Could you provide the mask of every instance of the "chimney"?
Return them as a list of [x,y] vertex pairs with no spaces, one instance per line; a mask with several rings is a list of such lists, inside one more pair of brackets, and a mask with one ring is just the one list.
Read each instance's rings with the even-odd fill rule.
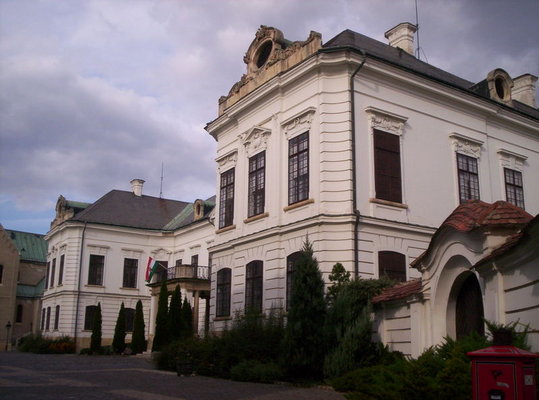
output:
[[132,191],[135,196],[141,197],[142,195],[142,191],[143,185],[145,182],[144,180],[140,179],[134,179],[132,180],[131,181]]
[[534,108],[538,108],[537,107],[535,99],[536,95],[536,82],[539,78],[535,76],[530,74],[525,74],[513,79],[513,87],[511,91],[512,99],[518,101]]
[[405,22],[406,23],[401,23],[386,32],[385,36],[388,40],[390,46],[400,48],[410,54],[414,56],[414,35],[417,30],[417,27],[411,23]]

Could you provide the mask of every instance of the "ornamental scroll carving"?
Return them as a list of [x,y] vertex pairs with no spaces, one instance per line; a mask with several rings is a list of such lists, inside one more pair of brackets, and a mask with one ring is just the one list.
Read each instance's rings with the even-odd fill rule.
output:
[[218,170],[220,173],[225,171],[235,166],[237,162],[237,150],[233,150],[233,151],[228,153],[221,157],[217,159],[216,160],[218,164]]
[[502,167],[520,171],[521,173],[524,169],[524,164],[527,157],[522,155],[517,154],[507,150],[501,149],[497,151],[500,159],[500,163]]
[[244,134],[240,135],[240,139],[244,145],[247,156],[250,157],[260,151],[266,149],[268,139],[271,133],[271,130],[262,127],[256,126]]
[[299,113],[288,119],[282,123],[282,127],[284,132],[287,137],[290,137],[297,133],[302,133],[310,130],[316,109],[313,107],[309,107],[309,108]]
[[371,129],[375,129],[394,134],[398,135],[402,135],[407,118],[402,116],[380,110],[373,107],[369,107],[365,109]]
[[481,141],[466,137],[466,136],[454,133],[450,135],[452,141],[453,149],[456,152],[472,157],[479,159],[481,154],[481,146],[483,142]]

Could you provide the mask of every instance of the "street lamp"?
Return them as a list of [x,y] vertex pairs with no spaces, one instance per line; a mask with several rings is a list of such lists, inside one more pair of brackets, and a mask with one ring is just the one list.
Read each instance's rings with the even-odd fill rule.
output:
[[5,326],[6,328],[6,339],[5,350],[7,353],[8,349],[9,337],[9,333],[10,329],[12,326],[10,321],[9,320]]

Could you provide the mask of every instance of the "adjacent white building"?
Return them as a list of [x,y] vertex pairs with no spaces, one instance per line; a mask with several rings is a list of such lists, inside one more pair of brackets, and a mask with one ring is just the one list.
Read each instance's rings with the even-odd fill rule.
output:
[[[153,197],[142,194],[143,180],[132,180],[132,191],[112,190],[91,205],[66,201],[61,195],[57,205],[57,215],[46,238],[48,242],[48,262],[46,286],[43,302],[41,325],[42,332],[49,336],[68,335],[75,338],[79,349],[89,346],[94,313],[100,303],[102,311],[102,328],[103,344],[111,344],[119,310],[122,301],[126,309],[128,337],[132,329],[136,303],[141,299],[145,318],[146,336],[150,338],[154,330],[155,317],[151,305],[151,290],[145,279],[147,261],[149,257],[156,259],[162,267],[155,275],[150,286],[158,286],[163,279],[176,278],[181,268],[185,279],[185,269],[189,269],[189,277],[207,282],[208,254],[207,250],[209,233],[213,231],[209,216],[213,208],[213,200],[190,203]],[[181,293],[193,302],[193,291],[183,284]],[[196,313],[204,321],[205,301],[198,302],[198,291],[196,305],[202,309],[202,313]]]

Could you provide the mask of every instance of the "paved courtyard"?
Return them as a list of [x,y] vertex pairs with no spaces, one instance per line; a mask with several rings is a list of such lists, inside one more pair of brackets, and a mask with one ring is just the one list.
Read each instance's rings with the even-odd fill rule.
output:
[[97,399],[116,400],[244,400],[252,399],[273,400],[343,400],[343,396],[330,390],[315,388],[300,388],[283,385],[271,385],[236,382],[205,377],[178,377],[175,373],[156,370],[148,358],[138,357],[58,355],[41,355],[12,352],[0,352],[0,400],[28,400],[32,399],[47,400],[62,400],[66,399],[89,400]]

